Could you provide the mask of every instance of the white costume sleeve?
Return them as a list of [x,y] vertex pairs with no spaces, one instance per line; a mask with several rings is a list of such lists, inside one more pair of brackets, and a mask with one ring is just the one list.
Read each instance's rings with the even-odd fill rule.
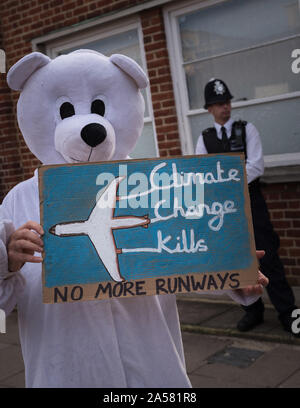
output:
[[228,289],[226,290],[217,290],[205,291],[197,292],[197,294],[202,295],[200,294],[207,295],[213,295],[220,296],[225,294],[231,298],[235,302],[244,306],[248,306],[257,301],[261,296],[262,295],[257,295],[245,296],[243,295],[239,292],[235,290]]
[[0,309],[4,310],[7,315],[12,311],[16,304],[18,296],[23,290],[25,283],[23,276],[18,272],[9,272],[8,267],[8,261],[6,245],[10,236],[14,231],[13,223],[8,214],[3,204],[0,207]]
[[253,124],[248,123],[246,127],[246,137],[247,153],[246,168],[248,183],[263,175],[264,171],[264,163],[262,146],[259,134],[257,130]]
[[220,291],[220,294],[225,293],[233,300],[238,303],[242,305],[247,306],[251,305],[251,304],[256,302],[261,296],[262,295],[256,295],[246,296],[242,295],[238,292],[235,290],[227,290],[223,291]]

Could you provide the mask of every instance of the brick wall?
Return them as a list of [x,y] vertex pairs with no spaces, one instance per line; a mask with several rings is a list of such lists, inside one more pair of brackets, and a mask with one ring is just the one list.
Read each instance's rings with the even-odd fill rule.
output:
[[[90,0],[2,0],[0,10],[0,47],[6,51],[7,68],[11,67],[21,57],[31,52],[31,40],[55,30],[106,14],[145,2],[140,0],[113,0],[109,2],[105,0],[100,1]],[[6,76],[2,74],[0,78],[0,118],[1,122],[0,135],[0,203],[4,196],[15,184],[32,176],[33,170],[40,163],[27,148],[19,131],[15,114],[15,109],[18,96],[18,92],[10,92],[6,84]]]
[[[6,51],[7,67],[9,67],[25,54],[31,52],[31,40],[58,29],[76,24],[101,15],[124,9],[145,2],[140,0],[101,0],[2,0],[0,11],[1,24],[0,41],[0,47]],[[157,7],[140,13],[149,78],[158,143],[161,156],[180,155],[181,151],[174,95],[164,28],[163,16],[161,8]],[[10,91],[6,86],[5,75],[1,74],[0,79],[0,118],[1,122],[0,133],[0,202],[5,194],[17,183],[31,176],[34,169],[39,163],[28,150],[18,129],[15,113],[15,109],[18,93]],[[279,184],[267,185],[264,190],[273,223],[281,238],[281,246],[280,253],[286,267],[286,272],[290,283],[300,285],[300,210],[299,206],[300,198],[300,183],[286,183]]]
[[279,252],[281,258],[285,266],[286,274],[290,283],[294,285],[300,285],[300,183],[291,183],[268,184],[264,186],[263,191],[265,197],[267,201],[268,207],[273,225],[275,229],[279,234],[281,245]]
[[167,48],[164,27],[164,23],[161,9],[156,8],[145,12],[141,14],[141,20],[144,38],[144,43],[148,73],[150,81],[151,93],[160,156],[163,157],[171,155],[181,155],[181,146],[178,131],[178,126],[174,95]]
[[[15,121],[14,108],[12,100],[12,95],[6,84],[6,74],[0,74],[0,119],[1,123],[0,130],[0,203],[4,195],[4,194],[18,182],[22,179],[22,166],[20,156],[18,133],[17,129],[15,127]],[[0,38],[0,49],[4,48],[2,35]]]

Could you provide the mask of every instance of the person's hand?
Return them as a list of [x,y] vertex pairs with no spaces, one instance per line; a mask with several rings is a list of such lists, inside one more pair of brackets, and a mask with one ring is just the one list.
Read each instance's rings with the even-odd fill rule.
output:
[[[267,286],[269,282],[268,278],[259,271],[258,270],[258,275],[257,284],[255,285],[246,287],[242,289],[236,289],[236,291],[239,295],[246,296],[261,295],[263,292],[263,287]],[[262,258],[265,254],[265,251],[256,251],[256,255],[258,259]]]
[[7,245],[8,261],[8,268],[10,272],[15,272],[19,270],[26,262],[39,263],[43,261],[42,257],[34,256],[34,252],[43,252],[43,242],[40,236],[44,234],[42,227],[37,223],[33,221],[29,221],[19,228],[11,235]]

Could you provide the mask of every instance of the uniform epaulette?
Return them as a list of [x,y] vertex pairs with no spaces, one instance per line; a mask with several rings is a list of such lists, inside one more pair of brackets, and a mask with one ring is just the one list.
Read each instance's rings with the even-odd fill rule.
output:
[[241,120],[237,120],[233,122],[235,123],[239,123],[245,126],[246,126],[248,122],[240,119]]
[[206,128],[202,133],[204,135],[208,134],[213,131],[215,131],[215,127],[208,127],[210,128]]

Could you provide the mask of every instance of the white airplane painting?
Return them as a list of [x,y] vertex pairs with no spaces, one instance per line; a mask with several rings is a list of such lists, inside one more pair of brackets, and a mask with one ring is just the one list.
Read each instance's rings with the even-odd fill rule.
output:
[[63,237],[83,235],[87,235],[90,239],[99,257],[112,279],[118,283],[126,279],[121,275],[119,266],[118,255],[122,253],[122,249],[116,247],[113,231],[119,229],[133,228],[139,226],[147,228],[150,221],[148,215],[142,216],[126,216],[114,217],[116,201],[120,199],[117,193],[119,185],[125,176],[114,178],[111,182],[104,190],[100,196],[88,219],[87,220],[70,222],[56,224],[50,228],[49,232],[56,236]]

